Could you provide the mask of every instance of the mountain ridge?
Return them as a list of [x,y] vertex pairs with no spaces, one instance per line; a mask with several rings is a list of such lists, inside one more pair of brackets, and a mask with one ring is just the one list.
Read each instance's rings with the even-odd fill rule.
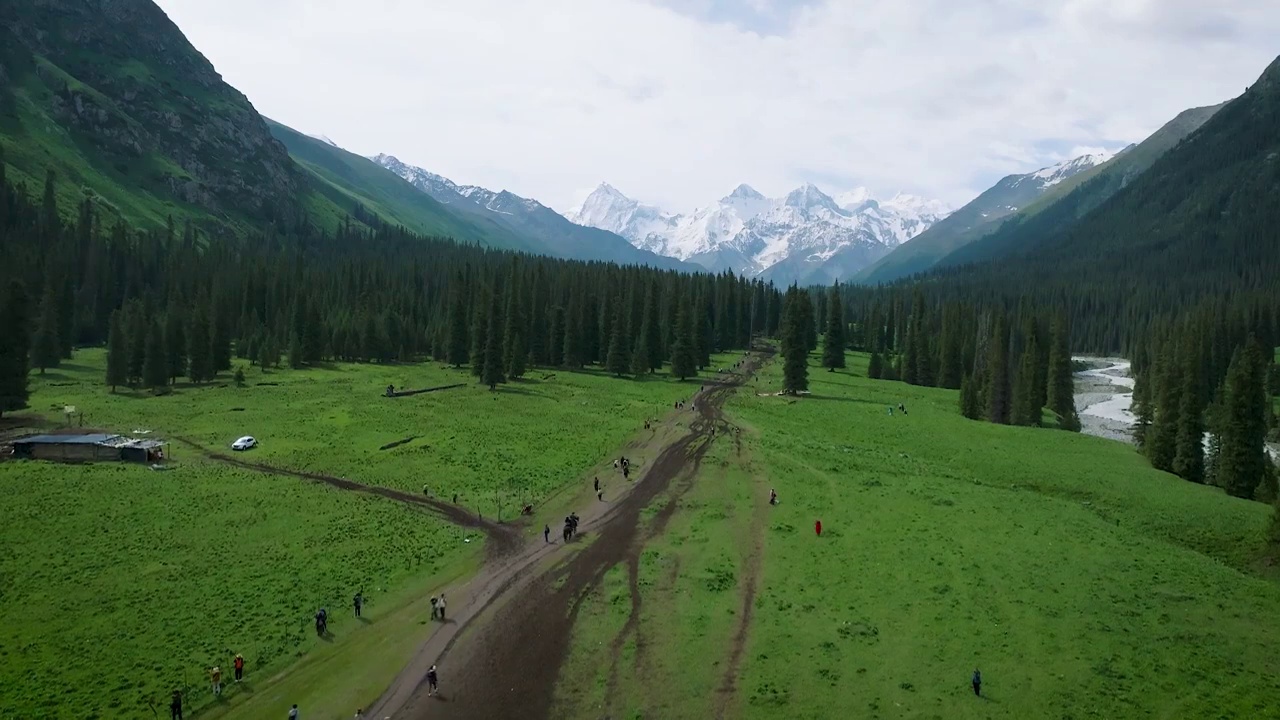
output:
[[[606,229],[621,235],[637,247],[689,261],[714,272],[727,270],[751,276],[762,276],[779,283],[808,282],[810,277],[842,279],[934,223],[949,210],[942,202],[901,194],[879,203],[864,189],[842,193],[839,200],[807,182],[779,198],[769,198],[743,183],[715,203],[686,214],[673,214],[631,198],[604,181],[577,207],[564,214],[572,221]],[[840,252],[852,246],[859,247],[856,252]]]

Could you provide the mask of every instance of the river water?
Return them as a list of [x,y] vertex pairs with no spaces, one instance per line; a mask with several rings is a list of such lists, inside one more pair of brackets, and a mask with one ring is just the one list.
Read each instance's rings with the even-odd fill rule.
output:
[[[1131,363],[1121,358],[1077,357],[1072,360],[1089,363],[1092,368],[1074,374],[1074,400],[1084,433],[1101,437],[1133,443],[1133,430],[1138,418],[1132,413],[1133,392],[1135,381],[1130,375]],[[1280,447],[1268,444],[1267,451],[1276,462],[1280,463]],[[1206,451],[1210,434],[1205,433]]]
[[1092,368],[1074,374],[1074,400],[1084,433],[1127,442],[1133,442],[1132,431],[1137,419],[1131,410],[1135,380],[1130,375],[1130,362],[1121,358],[1078,357],[1073,359],[1091,364]]

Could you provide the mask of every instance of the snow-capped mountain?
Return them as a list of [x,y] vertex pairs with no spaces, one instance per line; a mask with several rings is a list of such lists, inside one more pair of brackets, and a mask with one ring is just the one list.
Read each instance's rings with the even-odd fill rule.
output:
[[748,275],[764,275],[778,282],[808,281],[811,274],[839,255],[843,260],[820,276],[822,282],[839,279],[869,264],[945,216],[949,209],[942,203],[901,194],[888,201],[878,202],[863,188],[832,197],[809,183],[780,198],[770,199],[747,185],[741,185],[715,203],[686,215],[673,215],[629,198],[608,184],[601,184],[584,202],[580,208],[565,215],[572,221],[617,232],[639,248],[693,262],[715,271],[728,269]]
[[369,159],[404,179],[416,188],[464,217],[479,218],[497,222],[535,243],[532,250],[562,257],[587,260],[602,260],[688,270],[697,269],[678,260],[635,247],[629,241],[610,231],[575,224],[536,200],[525,198],[504,190],[497,192],[473,185],[460,185],[445,177],[405,163],[391,155],[379,154]]

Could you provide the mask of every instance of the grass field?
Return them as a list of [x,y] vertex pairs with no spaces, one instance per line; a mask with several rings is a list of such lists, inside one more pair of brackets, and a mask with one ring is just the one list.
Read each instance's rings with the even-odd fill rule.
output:
[[[245,655],[253,684],[228,689],[223,703],[247,708],[245,717],[270,716],[260,699],[279,695],[264,679],[287,670],[282,687],[355,705],[377,695],[428,630],[410,603],[433,584],[462,573],[476,561],[481,539],[390,501],[220,465],[175,442],[176,469],[165,472],[111,463],[73,466],[27,461],[0,461],[0,717],[133,718],[151,715],[144,700],[163,701],[174,687],[192,686],[187,709],[212,701],[201,671],[218,662],[229,681],[231,651]],[[221,451],[238,435],[254,434],[263,445],[244,456],[273,465],[348,477],[363,482],[452,496],[492,517],[500,494],[508,514],[522,501],[553,500],[555,494],[623,444],[642,424],[697,387],[659,375],[639,381],[617,380],[592,372],[545,371],[493,393],[475,385],[468,373],[432,365],[343,365],[299,371],[248,372],[246,388],[226,380],[157,397],[102,387],[104,352],[85,349],[71,363],[33,379],[32,409],[56,424],[69,403],[85,413],[85,425],[125,433],[147,429],[160,438],[182,436]],[[381,397],[385,385],[428,387],[460,382],[464,388],[394,399]],[[323,604],[337,617],[331,643],[316,640],[311,615]],[[362,586],[371,598],[368,626],[348,619],[350,597]],[[377,448],[412,435],[415,440],[386,451]]]
[[[960,418],[954,392],[865,379],[865,357],[853,355],[849,372],[831,374],[811,367],[811,397],[791,400],[742,392],[728,405],[730,420],[745,427],[742,457],[720,450],[721,465],[708,463],[664,534],[645,545],[638,630],[611,653],[630,611],[625,570],[618,570],[585,610],[558,696],[572,717],[701,717],[728,701],[730,716],[794,718],[1280,718],[1279,585],[1256,574],[1271,509],[1154,471],[1125,444],[1050,430],[1003,427]],[[729,665],[754,542],[745,519],[770,486],[781,496],[760,531],[763,555],[740,675],[731,702],[717,696],[721,672]],[[780,367],[775,362],[756,384],[757,391],[777,391]],[[985,699],[975,699],[968,682],[975,667],[983,670]],[[887,415],[901,401],[910,413]]]

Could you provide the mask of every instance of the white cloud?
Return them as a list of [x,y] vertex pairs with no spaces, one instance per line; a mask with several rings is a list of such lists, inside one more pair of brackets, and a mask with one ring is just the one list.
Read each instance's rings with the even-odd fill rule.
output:
[[[159,0],[160,5],[228,80],[268,116],[364,154],[387,152],[458,181],[517,192],[564,210],[600,181],[677,212],[720,197],[742,181],[774,196],[810,179],[832,192],[863,184],[882,197],[901,190],[961,204],[1004,174],[1037,169],[1075,146],[1117,149],[1150,133],[1185,108],[1219,102],[1239,94],[1276,55],[1280,7],[1254,0],[1062,0],[1050,4],[1037,0],[878,0],[790,3],[755,0],[650,3],[637,0],[470,0],[458,4],[404,0]],[[757,32],[762,12],[776,21],[775,32]]]

